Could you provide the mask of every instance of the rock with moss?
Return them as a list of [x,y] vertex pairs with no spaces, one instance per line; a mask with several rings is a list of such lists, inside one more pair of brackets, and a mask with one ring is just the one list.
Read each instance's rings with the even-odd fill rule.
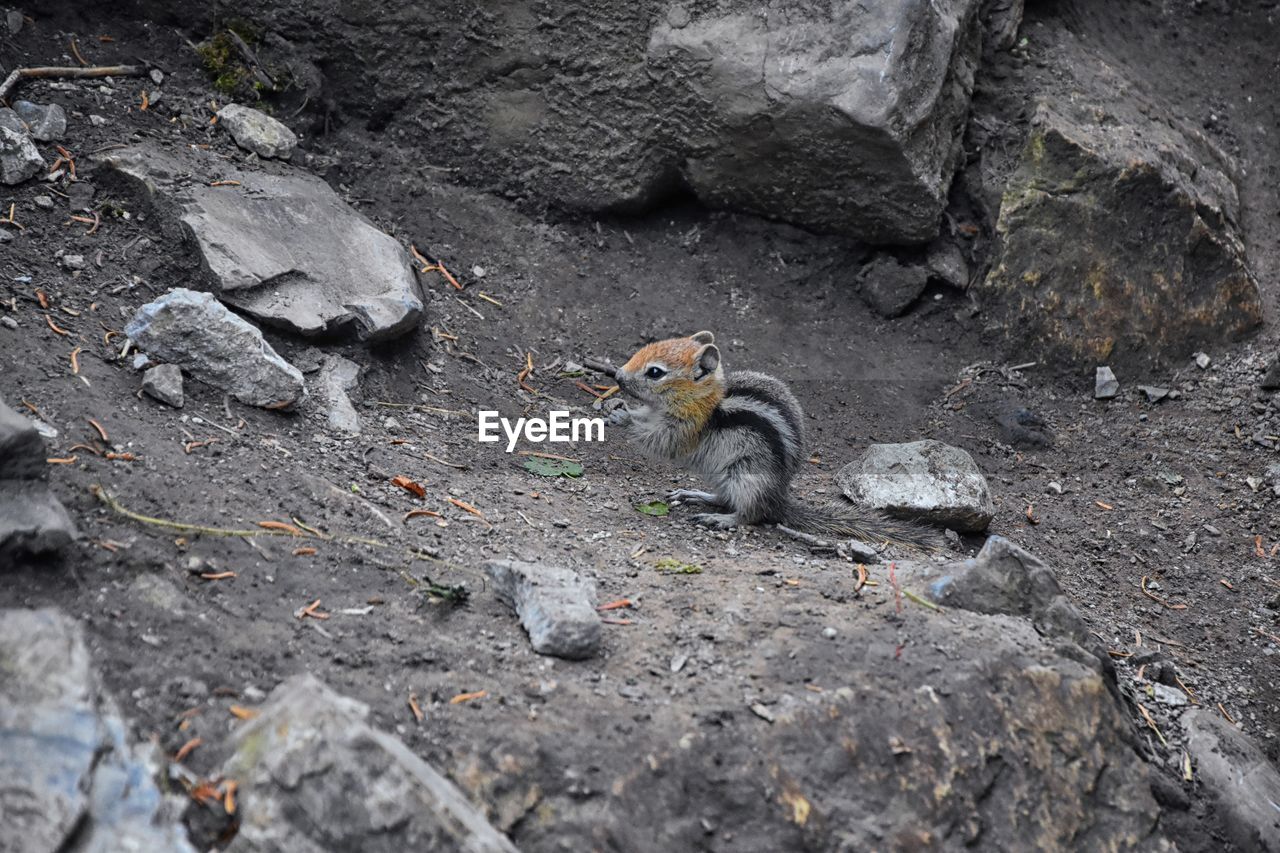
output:
[[1194,128],[1180,128],[1152,104],[1140,111],[1132,102],[1093,106],[1094,100],[1047,96],[1038,104],[1022,157],[1002,196],[997,226],[1000,247],[981,291],[998,333],[1018,356],[1059,358],[1076,365],[1147,365],[1182,358],[1198,348],[1244,336],[1262,324],[1262,307],[1257,284],[1248,266],[1238,220],[1238,201],[1231,160]]

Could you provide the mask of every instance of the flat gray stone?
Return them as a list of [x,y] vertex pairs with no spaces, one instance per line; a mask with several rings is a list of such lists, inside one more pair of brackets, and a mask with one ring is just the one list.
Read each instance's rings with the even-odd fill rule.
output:
[[30,179],[44,168],[45,162],[30,135],[23,129],[15,128],[14,123],[3,120],[3,114],[7,113],[16,123],[18,120],[12,110],[0,109],[0,183],[15,185]]
[[[194,240],[210,283],[221,300],[262,321],[306,335],[342,335],[368,340],[387,340],[412,331],[423,318],[422,293],[405,249],[346,203],[322,179],[282,163],[269,170],[241,170],[203,152],[165,150],[143,145],[105,153],[100,162],[139,182],[160,215]],[[207,186],[214,180],[237,180],[240,186]]]
[[8,556],[16,553],[35,554],[50,553],[64,548],[78,537],[76,526],[61,503],[52,493],[48,485],[38,480],[0,480],[0,556]]
[[1217,804],[1219,817],[1230,839],[1242,850],[1280,852],[1280,774],[1256,745],[1243,733],[1210,709],[1194,708],[1183,714],[1181,719],[1186,735],[1185,747],[1192,760],[1194,775]]
[[1111,368],[1107,366],[1098,366],[1095,372],[1095,399],[1111,399],[1117,396],[1119,389],[1119,382]]
[[918,592],[939,604],[986,614],[1004,614],[1027,618],[1043,633],[1068,637],[1086,649],[1095,647],[1096,643],[1079,614],[1064,596],[1053,572],[1045,563],[1031,553],[1001,536],[990,536],[976,557],[945,563],[906,561],[899,565],[898,574],[901,582],[909,588],[916,584]]
[[888,318],[900,317],[924,292],[928,281],[928,272],[924,267],[904,265],[889,255],[880,255],[863,270],[859,292],[864,301],[879,315]]
[[182,408],[184,404],[183,379],[181,369],[175,364],[162,364],[147,369],[143,374],[142,383],[143,391],[153,398],[175,408]]
[[190,375],[227,392],[243,403],[268,408],[289,408],[306,398],[302,374],[273,350],[258,329],[230,311],[209,294],[178,288],[141,308],[125,328],[126,334],[140,347],[156,358],[180,367]]
[[965,451],[934,440],[924,440],[905,444],[875,444],[867,448],[861,460],[848,464],[837,473],[837,481],[845,495],[855,501],[900,517],[914,519],[964,532],[979,532],[986,529],[995,512],[987,481],[971,456]]
[[296,135],[285,125],[276,119],[256,109],[238,104],[229,104],[218,111],[219,124],[231,134],[237,145],[265,158],[287,159],[291,156],[298,140]]
[[60,140],[65,134],[67,126],[67,118],[64,109],[58,104],[39,105],[23,100],[13,101],[12,109],[27,126],[31,135],[36,141],[51,142]]
[[43,479],[47,473],[47,447],[32,421],[7,406],[4,402],[0,400],[0,480],[11,479]]
[[237,729],[231,743],[235,751],[222,768],[223,777],[236,779],[241,807],[239,831],[226,849],[231,853],[315,853],[325,850],[433,850],[466,853],[517,853],[514,845],[491,825],[456,786],[397,739],[368,725],[369,708],[361,702],[339,695],[308,673],[290,678],[273,691],[254,720]]
[[593,583],[570,569],[511,560],[492,560],[485,563],[484,569],[494,583],[494,590],[499,599],[515,610],[529,635],[532,646],[538,653],[570,659],[583,659],[593,656],[599,649],[602,627],[595,607],[595,588]]
[[316,395],[326,408],[327,421],[331,430],[352,435],[359,435],[361,431],[360,418],[348,394],[358,387],[361,369],[357,363],[340,356],[330,355],[325,357],[315,381]]
[[153,782],[155,767],[126,741],[124,724],[110,698],[103,692],[89,656],[79,624],[57,610],[0,610],[0,731],[0,826],[0,853],[155,851],[193,853],[179,819],[181,804],[165,799]]
[[1260,383],[1260,387],[1265,390],[1280,390],[1280,358],[1277,358],[1268,369]]

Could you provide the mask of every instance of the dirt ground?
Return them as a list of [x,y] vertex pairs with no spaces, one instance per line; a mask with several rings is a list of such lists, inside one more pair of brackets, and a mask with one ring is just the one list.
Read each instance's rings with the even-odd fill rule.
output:
[[[713,329],[728,367],[769,371],[789,381],[805,406],[815,461],[796,484],[809,497],[834,495],[834,473],[871,442],[936,438],[969,450],[990,479],[998,509],[991,527],[1050,562],[1069,596],[1113,653],[1125,688],[1142,698],[1128,656],[1156,649],[1175,661],[1196,698],[1238,721],[1274,760],[1280,756],[1277,678],[1280,512],[1263,472],[1280,457],[1280,402],[1256,389],[1280,338],[1271,326],[1251,342],[1214,349],[1207,370],[1187,362],[1150,376],[1124,376],[1119,400],[1095,402],[1091,378],[1040,364],[1017,372],[982,340],[983,319],[963,292],[932,288],[906,317],[886,322],[868,311],[853,287],[867,247],[681,201],[629,218],[531,210],[456,184],[422,151],[351,125],[302,144],[339,162],[329,179],[380,228],[443,259],[467,287],[459,294],[433,274],[422,278],[429,306],[422,331],[398,343],[367,348],[267,336],[287,359],[306,366],[321,346],[363,364],[361,438],[335,438],[314,404],[291,416],[242,406],[192,381],[181,411],[143,397],[118,332],[137,307],[174,287],[200,283],[190,249],[158,228],[139,201],[98,183],[99,229],[69,220],[62,186],[33,182],[0,191],[0,202],[25,228],[0,249],[0,312],[20,325],[0,332],[3,397],[55,426],[53,481],[84,537],[63,559],[10,566],[0,587],[0,606],[59,606],[85,622],[99,666],[141,740],[154,736],[171,752],[197,733],[216,742],[232,725],[225,708],[254,701],[288,675],[308,670],[373,707],[376,724],[398,733],[414,751],[463,780],[485,735],[520,722],[540,742],[580,730],[604,751],[663,719],[709,720],[806,685],[837,685],[838,654],[800,655],[780,681],[770,658],[818,641],[824,628],[883,618],[893,599],[885,584],[852,596],[851,566],[762,529],[717,534],[633,509],[684,480],[614,442],[535,448],[581,459],[581,479],[545,479],[524,470],[524,458],[475,441],[474,410],[494,408],[510,417],[559,407],[590,415],[592,397],[557,367],[589,355],[620,360],[649,339]],[[1097,4],[1037,3],[1022,28],[1033,58],[1041,20],[1060,19],[1124,62],[1148,86],[1229,147],[1247,170],[1241,188],[1251,259],[1274,318],[1280,257],[1275,139],[1280,130],[1280,96],[1257,85],[1261,52],[1280,42],[1275,9],[1263,4],[1168,3],[1096,13]],[[228,158],[243,156],[209,122],[210,81],[180,33],[135,21],[60,10],[0,46],[0,66],[66,64],[71,33],[92,63],[131,61],[141,52],[165,69],[166,81],[23,85],[22,97],[65,104],[71,120],[65,145],[86,168],[94,151],[140,138],[164,145],[208,144]],[[517,622],[485,589],[481,561],[507,555],[566,564],[597,577],[602,602],[626,598],[599,659],[571,665],[533,655]],[[235,529],[272,519],[374,538],[395,548],[199,535],[131,521],[109,511],[90,493],[95,484],[138,514]],[[995,419],[1023,407],[1048,423],[1051,446],[1017,450],[1004,442]],[[1196,800],[1166,825],[1187,821],[1186,849],[1212,848],[1213,819]],[[463,608],[425,599],[412,582],[428,576],[439,584],[466,584],[473,597]],[[1161,745],[1134,712],[1134,732],[1172,780],[1182,752]],[[986,86],[1015,87],[1034,61],[1010,60]],[[1135,390],[1143,382],[1178,390],[1178,399],[1149,404]],[[701,574],[671,576],[653,567],[664,556],[701,566]],[[388,481],[399,474],[426,486],[421,501]],[[294,612],[318,599],[329,620],[297,619]],[[429,548],[443,563],[407,560],[404,548]],[[187,760],[200,773],[215,768],[215,749]],[[528,352],[535,366],[527,393],[516,382]],[[85,256],[85,270],[65,270],[61,253]],[[483,690],[484,699],[449,705],[451,696]],[[408,698],[418,701],[429,724],[415,722]],[[105,449],[136,455],[136,461],[106,460]],[[405,520],[414,508],[441,513]]]

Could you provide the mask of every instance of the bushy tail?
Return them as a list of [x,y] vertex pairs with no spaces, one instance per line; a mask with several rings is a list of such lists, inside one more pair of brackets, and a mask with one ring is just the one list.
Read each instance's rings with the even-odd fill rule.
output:
[[850,504],[827,504],[820,506],[800,503],[790,499],[783,511],[781,523],[800,532],[825,536],[857,539],[872,545],[890,544],[909,549],[930,552],[942,550],[945,546],[945,538],[939,530],[914,522],[894,518],[880,511]]

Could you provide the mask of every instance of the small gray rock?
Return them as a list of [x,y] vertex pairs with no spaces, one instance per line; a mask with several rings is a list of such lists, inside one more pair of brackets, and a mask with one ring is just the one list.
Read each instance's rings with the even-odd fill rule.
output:
[[26,124],[32,137],[37,141],[46,142],[58,141],[65,135],[67,124],[66,112],[59,104],[39,105],[23,100],[13,102],[12,109]]
[[905,444],[877,444],[869,446],[861,460],[848,464],[837,473],[837,483],[850,499],[901,517],[916,519],[963,532],[979,532],[986,529],[995,513],[988,483],[972,457],[965,451],[934,440],[926,440]]
[[926,263],[930,276],[952,287],[963,289],[968,287],[970,275],[969,266],[960,247],[949,240],[943,239],[930,244],[927,252]]
[[1261,382],[1261,388],[1265,390],[1280,390],[1280,358],[1278,358],[1268,369]]
[[131,363],[134,370],[143,370],[153,365],[151,358],[146,353],[140,352],[135,352]]
[[108,122],[106,118],[97,114],[90,114],[89,118],[92,126],[97,127],[104,127]]
[[238,104],[229,104],[217,113],[220,125],[228,131],[239,146],[267,158],[288,159],[297,145],[297,137],[286,125],[258,110]]
[[61,265],[66,269],[72,271],[85,269],[86,263],[84,256],[75,254],[64,254],[60,259]]
[[[0,182],[10,186],[24,182],[35,175],[44,168],[45,162],[30,135],[24,130],[16,129],[0,117]],[[0,114],[12,115],[14,121],[18,121],[16,115],[9,109],[0,109]]]
[[893,318],[901,315],[924,293],[928,280],[928,271],[922,267],[902,265],[890,255],[880,255],[864,269],[861,280],[860,294],[865,302],[879,315],[886,318]]
[[31,421],[0,401],[0,481],[14,479],[30,480],[43,479],[47,473],[47,447]]
[[85,180],[78,180],[67,187],[68,204],[69,209],[74,212],[88,211],[92,209],[92,203],[95,190],[94,186]]
[[1207,370],[1211,363],[1210,356],[1203,352],[1198,352],[1194,354],[1194,361],[1197,367],[1202,370]]
[[6,14],[6,24],[9,31],[10,35],[16,35],[22,30],[24,23],[24,18],[21,12],[14,10],[9,10]]
[[77,529],[66,510],[50,490],[47,484],[38,480],[2,480],[0,484],[0,557],[16,553],[39,554],[54,552],[65,547],[78,537]]
[[[11,316],[5,315],[0,317],[0,324],[10,329],[15,329],[19,328],[18,322]],[[13,238],[8,231],[0,231],[0,245],[8,242]]]
[[302,374],[277,354],[265,340],[259,330],[223,306],[210,294],[178,288],[141,308],[125,328],[126,334],[138,345],[157,358],[180,367],[193,377],[226,391],[245,404],[268,408],[290,408],[306,398]]
[[351,435],[359,435],[361,431],[360,418],[351,401],[349,393],[357,388],[362,368],[353,361],[337,355],[330,355],[325,357],[315,382],[318,397],[327,408],[328,426],[333,430]]
[[1110,399],[1116,397],[1119,391],[1119,383],[1112,369],[1108,366],[1100,366],[1096,368],[1095,383],[1095,399]]
[[33,198],[33,202],[36,207],[43,209],[52,209],[54,205],[53,199],[49,196],[41,195]]
[[181,369],[175,364],[163,364],[146,369],[142,379],[142,387],[145,393],[157,400],[175,408],[182,408],[184,404],[184,398],[183,379]]
[[1192,761],[1196,777],[1218,805],[1217,813],[1227,834],[1240,850],[1280,852],[1280,773],[1248,737],[1211,710],[1195,708],[1184,713],[1181,719],[1186,735],[1185,746]]
[[1159,683],[1152,683],[1152,695],[1157,702],[1163,705],[1171,707],[1182,707],[1189,705],[1189,700],[1186,694],[1178,688]]
[[509,560],[491,560],[484,565],[485,571],[493,581],[497,597],[516,611],[529,635],[534,650],[540,653],[570,659],[586,659],[597,652],[601,639],[601,623],[595,607],[595,589],[593,583],[569,569]]
[[1162,387],[1145,385],[1140,385],[1137,389],[1147,398],[1148,402],[1155,403],[1161,402],[1170,396],[1170,389]]

